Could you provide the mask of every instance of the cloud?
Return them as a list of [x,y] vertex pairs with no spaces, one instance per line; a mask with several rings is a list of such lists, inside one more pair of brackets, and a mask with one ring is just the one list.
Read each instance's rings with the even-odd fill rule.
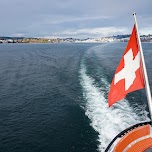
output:
[[24,37],[26,35],[22,33],[16,33],[11,35],[14,37]]
[[78,38],[94,37],[98,37],[109,36],[121,34],[128,33],[128,29],[127,28],[109,27],[104,27],[100,28],[96,28],[86,29],[70,30],[66,30],[62,32],[57,33],[59,32],[54,33],[54,36],[71,37],[72,36]]
[[[152,23],[151,15],[152,11],[151,7],[152,5],[152,0],[140,1],[134,1],[130,0],[126,1],[118,0],[95,0],[91,1],[85,0],[81,1],[81,0],[24,0],[12,0],[14,1],[6,0],[0,0],[0,18],[1,22],[0,35],[12,35],[15,33],[24,33],[25,36],[42,36],[49,35],[53,36],[55,34],[59,36],[59,32],[63,35],[66,31],[70,31],[68,35],[74,34],[73,36],[80,34],[80,36],[87,35],[92,37],[99,35],[105,35],[104,31],[100,31],[100,28],[113,27],[117,27],[113,33],[119,33],[118,29],[123,27],[123,29],[130,29],[133,24],[133,20],[132,13],[135,11],[137,14],[137,19],[139,18],[139,24],[141,28],[151,27]],[[111,30],[110,28],[106,31],[110,34],[112,34]],[[93,31],[98,28],[98,32],[88,32]],[[86,31],[82,31],[85,29],[90,29]],[[78,31],[76,33],[72,31]]]
[[147,35],[152,34],[152,27],[145,27],[147,28],[142,28],[139,33],[142,35]]
[[82,22],[89,20],[97,20],[101,19],[101,20],[105,19],[109,19],[112,17],[108,16],[88,16],[74,17],[67,17],[59,16],[61,17],[57,17],[57,19],[53,20],[52,21],[50,17],[50,20],[49,18],[44,21],[44,23],[49,24],[60,24],[70,22],[77,22],[84,21]]

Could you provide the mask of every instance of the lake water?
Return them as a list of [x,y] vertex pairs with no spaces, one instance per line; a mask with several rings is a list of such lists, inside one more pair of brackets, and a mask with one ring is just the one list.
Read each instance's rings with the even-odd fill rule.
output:
[[[115,70],[126,47],[126,43],[107,43],[103,44],[99,43],[64,43],[59,44],[1,44],[0,47],[0,151],[3,152],[92,152],[103,151],[111,140],[122,130],[136,123],[149,120],[146,96],[144,90],[137,91],[129,94],[126,99],[116,104],[112,107],[108,109],[107,96],[109,90],[109,86],[112,80]],[[143,47],[146,64],[151,88],[152,88],[152,69],[151,65],[152,59],[152,43],[143,43]]]

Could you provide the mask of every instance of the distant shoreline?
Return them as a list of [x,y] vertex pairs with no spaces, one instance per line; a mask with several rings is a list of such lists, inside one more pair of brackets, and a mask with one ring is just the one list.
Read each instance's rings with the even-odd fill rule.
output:
[[[108,42],[128,42],[128,41],[130,37],[130,35],[116,35],[118,36],[113,36],[97,38],[88,38],[84,39],[70,38],[33,38],[17,37],[0,37],[0,43],[58,43],[67,42],[71,42],[76,43],[74,42],[80,43],[84,42],[87,43],[96,42],[94,43],[99,42],[103,43]],[[152,35],[141,35],[140,38],[141,36],[141,41],[144,42],[152,42]]]

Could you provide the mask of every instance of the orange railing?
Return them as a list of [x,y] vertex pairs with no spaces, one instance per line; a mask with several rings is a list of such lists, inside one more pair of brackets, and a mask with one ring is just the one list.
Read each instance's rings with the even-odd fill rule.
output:
[[[145,136],[150,135],[150,125],[144,125],[146,126],[141,126],[137,128],[134,128],[136,129],[130,131],[130,132],[123,136],[116,145],[114,149],[114,152],[122,152],[129,144],[138,139]],[[151,145],[152,147],[152,142]],[[150,139],[152,139],[151,137]]]
[[[109,152],[109,151],[119,137],[120,139],[113,149],[113,152],[123,152],[125,149],[125,152],[143,152],[145,150],[151,147],[152,147],[152,138],[150,136],[150,125],[152,125],[152,122],[151,121],[147,122],[143,122],[138,124],[136,124],[126,129],[117,135],[109,144],[105,150],[105,152]],[[140,151],[136,150],[139,148]],[[135,151],[134,150],[135,148]]]

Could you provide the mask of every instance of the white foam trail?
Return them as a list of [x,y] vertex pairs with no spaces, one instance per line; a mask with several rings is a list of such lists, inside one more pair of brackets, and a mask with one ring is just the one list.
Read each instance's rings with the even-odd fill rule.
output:
[[[98,145],[99,151],[103,152],[112,139],[121,131],[134,124],[140,122],[140,118],[133,110],[130,106],[127,100],[123,100],[114,106],[110,108],[108,108],[107,100],[104,96],[104,92],[100,91],[101,87],[100,89],[96,86],[95,85],[94,79],[86,74],[86,68],[82,61],[80,72],[80,82],[82,86],[83,90],[83,96],[85,101],[84,105],[85,113],[91,121],[91,126],[99,133],[98,138],[100,144]],[[109,85],[106,80],[107,79],[102,78],[102,82],[106,85],[108,89]],[[146,118],[142,118],[144,119],[148,119],[147,115],[146,113]]]

